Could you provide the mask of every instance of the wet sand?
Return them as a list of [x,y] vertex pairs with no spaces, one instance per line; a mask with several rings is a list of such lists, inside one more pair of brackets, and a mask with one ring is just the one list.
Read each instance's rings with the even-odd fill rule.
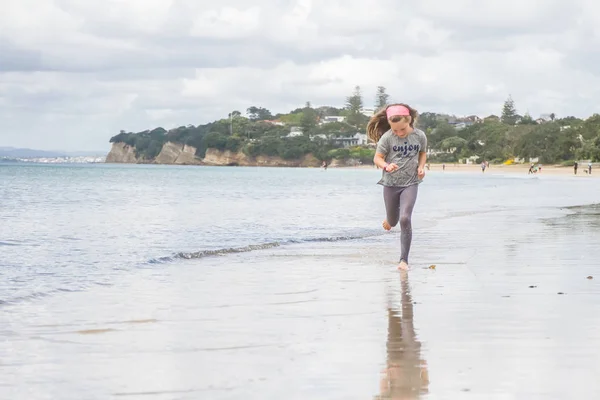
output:
[[145,270],[115,286],[61,297],[4,309],[1,332],[0,391],[1,398],[62,399],[138,398],[143,399],[464,399],[534,399],[597,398],[600,394],[600,330],[600,296],[599,247],[600,209],[586,206],[558,217],[553,209],[530,218],[513,210],[456,216],[415,230],[411,272],[399,273],[395,268],[398,232],[360,241],[320,243],[263,250],[250,260],[244,254],[175,263]]
[[[565,204],[588,204],[600,198],[600,188],[591,181],[553,177],[536,179],[438,174],[421,187],[413,221],[412,270],[403,275],[395,269],[399,254],[399,230],[353,240],[309,242],[193,259],[176,259],[163,263],[141,263],[125,271],[113,260],[106,269],[70,269],[63,279],[70,281],[75,274],[113,275],[113,279],[86,285],[82,291],[62,291],[0,307],[0,399],[216,399],[594,399],[600,397],[600,239],[600,206],[565,208]],[[352,180],[340,171],[316,174],[344,182],[329,195],[337,202],[324,208],[330,213],[347,218],[337,223],[369,230],[358,210],[367,210],[378,233],[383,210],[375,176],[361,170],[374,190],[352,198],[357,210],[335,214],[338,200],[351,193]],[[304,222],[296,204],[283,208],[293,222],[276,220],[294,230]],[[294,198],[305,203],[314,199],[313,192]],[[242,220],[230,232],[254,227]],[[181,241],[171,232],[164,240]],[[303,206],[302,213],[317,212]],[[120,258],[127,253],[116,247]],[[147,218],[155,209],[137,218]],[[281,197],[276,207],[285,206]]]

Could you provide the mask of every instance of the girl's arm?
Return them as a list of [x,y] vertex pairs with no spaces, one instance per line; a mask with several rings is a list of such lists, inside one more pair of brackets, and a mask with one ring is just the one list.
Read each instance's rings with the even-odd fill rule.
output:
[[427,157],[426,152],[419,152],[418,161],[418,168],[423,169],[426,163],[426,161]]
[[383,154],[379,153],[376,152],[373,160],[374,164],[380,168],[384,170],[387,165],[387,162],[385,161],[385,157]]

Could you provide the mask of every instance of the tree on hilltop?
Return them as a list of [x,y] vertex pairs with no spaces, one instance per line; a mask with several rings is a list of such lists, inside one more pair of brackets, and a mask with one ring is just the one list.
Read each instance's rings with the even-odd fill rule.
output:
[[254,121],[261,120],[269,120],[273,118],[271,112],[267,109],[260,107],[253,106],[251,107],[250,107],[246,110],[250,120]]
[[306,102],[305,106],[302,112],[302,116],[300,120],[300,124],[302,131],[305,135],[311,134],[314,130],[317,124],[318,112],[314,109],[312,107],[310,102]]
[[362,113],[363,105],[363,101],[360,86],[356,86],[353,95],[349,96],[346,101],[347,119],[348,124],[352,125],[358,129],[362,124],[364,119],[364,115]]
[[536,125],[537,123],[531,116],[529,113],[530,112],[526,112],[519,122],[520,125]]
[[379,111],[387,105],[389,101],[389,94],[386,93],[386,88],[383,86],[378,86],[376,95],[375,112]]
[[509,95],[508,99],[504,103],[501,120],[504,123],[508,125],[515,125],[517,120],[517,112],[512,97]]

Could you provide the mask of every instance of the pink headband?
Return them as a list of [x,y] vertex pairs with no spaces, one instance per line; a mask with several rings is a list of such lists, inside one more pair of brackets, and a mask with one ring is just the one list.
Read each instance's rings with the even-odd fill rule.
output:
[[395,106],[390,106],[386,111],[387,117],[388,119],[392,117],[393,116],[409,116],[410,112],[408,108],[404,106],[400,105],[393,105]]

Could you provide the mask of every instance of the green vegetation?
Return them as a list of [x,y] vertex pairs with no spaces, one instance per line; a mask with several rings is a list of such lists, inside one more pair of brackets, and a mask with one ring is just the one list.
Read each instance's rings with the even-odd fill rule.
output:
[[[502,109],[501,118],[491,115],[480,121],[475,121],[471,118],[458,119],[451,116],[428,113],[423,113],[418,123],[419,127],[428,133],[428,144],[430,149],[436,149],[435,154],[429,157],[430,162],[457,162],[472,157],[477,163],[486,160],[492,163],[500,163],[517,158],[528,162],[530,158],[538,158],[540,163],[571,165],[575,159],[584,160],[600,161],[600,115],[596,114],[585,120],[570,116],[558,120],[553,112],[536,121],[527,112],[522,116],[518,115],[513,99],[509,96]],[[466,126],[459,126],[464,122]]]
[[[196,156],[203,158],[207,149],[212,148],[223,151],[242,152],[249,156],[277,156],[287,160],[297,159],[310,153],[319,160],[325,160],[353,158],[369,164],[373,159],[372,151],[359,146],[347,150],[348,155],[343,151],[339,154],[334,151],[344,146],[336,138],[348,138],[365,131],[369,117],[362,113],[363,103],[360,87],[356,87],[352,95],[347,98],[347,107],[341,109],[327,106],[315,108],[307,101],[305,106],[284,114],[272,114],[270,110],[256,106],[248,107],[245,118],[240,111],[233,111],[225,118],[204,125],[192,126],[183,126],[167,131],[163,127],[136,133],[122,131],[110,139],[111,143],[123,142],[135,148],[136,156],[143,160],[152,160],[158,155],[166,141],[193,146],[196,150]],[[341,117],[339,121],[325,119],[332,116]],[[382,98],[381,89],[385,95],[385,88],[381,87],[377,95]]]
[[[110,139],[111,143],[122,142],[134,147],[138,158],[152,161],[159,153],[167,141],[195,147],[197,156],[203,158],[208,148],[234,152],[242,151],[249,156],[278,156],[286,160],[297,159],[308,154],[325,161],[354,159],[366,164],[372,162],[374,148],[365,145],[344,147],[339,138],[349,138],[365,131],[369,117],[362,113],[364,103],[361,88],[357,85],[342,109],[326,106],[314,108],[309,101],[302,107],[285,114],[272,114],[270,110],[256,106],[248,107],[245,118],[240,111],[233,111],[225,118],[202,125],[181,126],[168,131],[161,127],[136,133],[122,131]],[[462,118],[431,112],[422,112],[416,126],[427,133],[429,149],[433,151],[429,158],[430,162],[458,162],[470,158],[477,162],[486,160],[492,163],[500,163],[517,158],[521,159],[538,158],[544,164],[571,164],[574,159],[600,161],[600,114],[596,114],[585,120],[573,117],[557,118],[554,113],[549,114],[542,120],[535,120],[527,113],[520,116],[510,95],[501,109],[500,117],[493,115],[481,119],[474,116]],[[377,111],[390,101],[384,86],[379,86],[374,97],[374,107]],[[325,117],[342,117],[333,120]]]

